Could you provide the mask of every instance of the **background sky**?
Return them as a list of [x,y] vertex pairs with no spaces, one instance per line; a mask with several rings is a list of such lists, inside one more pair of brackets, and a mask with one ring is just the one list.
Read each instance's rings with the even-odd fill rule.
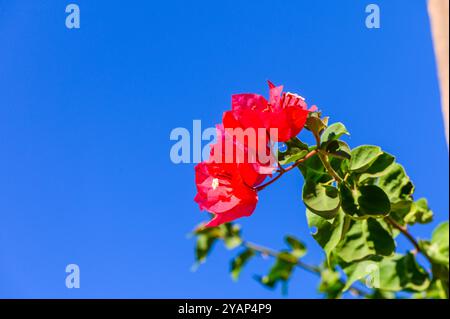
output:
[[[268,93],[265,80],[269,79],[307,98],[309,103],[318,105],[331,120],[344,122],[352,135],[348,140],[350,145],[375,144],[396,155],[416,185],[416,197],[426,196],[436,215],[432,225],[413,227],[413,234],[424,239],[438,223],[448,218],[449,199],[448,154],[440,110],[438,86],[425,0],[345,1],[130,1],[126,2],[77,0],[81,13],[81,29],[72,31],[65,27],[67,1],[0,0],[0,298],[113,298],[209,298],[282,298],[280,290],[268,290],[254,280],[252,275],[265,273],[271,265],[271,260],[254,259],[244,270],[238,283],[233,282],[228,273],[230,260],[235,254],[218,245],[206,263],[192,272],[194,240],[186,237],[195,225],[209,218],[195,203],[194,164],[175,165],[170,160],[170,131],[177,127],[191,128],[193,119],[200,119],[205,128],[221,121],[222,112],[230,106],[230,94],[242,92]],[[283,235],[293,234],[305,241],[310,249],[305,261],[318,264],[324,256],[309,233],[301,200],[301,176],[292,172],[263,192],[253,217],[240,220],[245,239],[275,248],[284,248]],[[316,298],[317,277],[297,269],[289,288],[289,298]],[[381,29],[365,28],[365,6],[376,2],[381,8]],[[65,266],[71,263],[79,264],[81,272],[81,289],[65,288]],[[399,252],[412,247],[403,240],[399,240]]]

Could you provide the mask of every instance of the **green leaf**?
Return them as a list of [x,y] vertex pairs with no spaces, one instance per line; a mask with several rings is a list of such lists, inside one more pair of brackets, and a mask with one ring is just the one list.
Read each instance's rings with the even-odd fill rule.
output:
[[427,242],[424,241],[420,243],[422,247],[433,262],[434,263],[449,267],[449,223],[450,222],[446,221],[437,226],[435,230],[433,231],[431,241]]
[[343,261],[348,262],[365,259],[375,256],[388,256],[392,255],[395,249],[395,242],[387,230],[383,228],[381,224],[375,219],[369,218],[362,220],[352,220],[345,236],[336,249],[338,255]]
[[328,122],[328,118],[321,118],[321,114],[318,112],[310,112],[306,121],[305,128],[311,131],[315,136],[319,136],[322,132],[327,126]]
[[299,258],[303,257],[306,253],[307,250],[305,245],[296,238],[293,236],[289,235],[285,237],[285,239],[287,243],[290,247],[291,248],[291,252],[290,253],[297,258]]
[[326,268],[320,272],[321,278],[320,284],[318,288],[319,292],[324,293],[327,299],[335,299],[339,298],[342,294],[344,286],[344,284],[341,279],[341,274],[337,271],[330,269]]
[[394,163],[387,168],[386,173],[379,177],[377,185],[382,188],[389,198],[392,203],[405,199],[411,200],[413,198],[411,196],[414,191],[414,186],[405,172],[403,167],[399,163]]
[[325,143],[329,142],[333,140],[338,140],[339,138],[345,134],[350,135],[343,123],[338,122],[333,124],[326,128],[321,137],[321,143]]
[[328,173],[324,167],[319,157],[317,156],[312,156],[298,166],[303,175],[305,180],[309,180],[313,181],[317,183],[325,183],[333,179]]
[[389,258],[385,258],[380,262],[379,269],[379,281],[378,288],[389,291],[399,291],[403,290],[412,291],[422,291],[428,288],[430,281],[428,273],[417,262],[414,256],[409,252],[405,255],[396,255]]
[[412,202],[409,212],[404,216],[404,221],[408,224],[412,225],[417,223],[424,224],[431,222],[433,218],[433,212],[429,209],[427,200],[425,198],[421,198],[415,202]]
[[389,199],[382,189],[374,185],[365,186],[359,187],[360,196],[358,198],[358,202],[361,214],[365,216],[384,216],[390,213],[390,204]]
[[255,252],[251,249],[247,248],[249,249],[246,249],[233,259],[231,263],[231,275],[233,279],[233,280],[237,280],[243,268],[254,255],[255,257]]
[[381,188],[374,185],[361,186],[357,189],[351,191],[343,182],[340,186],[340,190],[342,205],[342,207],[345,213],[355,218],[380,217],[388,215],[390,211],[390,202],[388,197]]
[[308,153],[308,145],[307,145],[300,141],[297,137],[293,137],[293,138],[286,142],[285,143],[287,148],[286,151],[282,152],[278,151],[278,160],[281,165],[284,165],[301,159],[307,155]]
[[228,223],[216,227],[208,228],[200,228],[196,230],[194,234],[197,236],[197,239],[195,251],[196,261],[202,263],[205,261],[207,256],[210,252],[215,242],[219,239],[224,240],[225,245],[228,249],[232,249],[242,244],[242,240],[240,236],[240,229],[239,225]]
[[448,299],[449,293],[449,222],[447,221],[438,225],[432,234],[432,237],[430,241],[420,241],[419,244],[429,257],[432,262],[432,271],[434,279],[440,281],[445,295],[445,298]]
[[394,292],[384,291],[376,288],[372,290],[372,292],[367,296],[365,297],[368,299],[395,299],[396,297],[395,293]]
[[225,245],[227,249],[232,249],[237,247],[241,245],[242,244],[242,240],[240,236],[240,226],[236,224],[227,223],[222,225],[221,224],[223,231],[223,238]]
[[350,264],[343,267],[344,271],[348,277],[344,291],[348,289],[354,282],[366,278],[365,283],[368,288],[374,288],[381,289],[385,291],[400,291],[404,290],[411,291],[422,291],[428,288],[430,281],[428,274],[416,261],[414,255],[408,253],[405,255],[396,255],[378,260],[366,260]]
[[446,284],[441,280],[437,279],[438,280],[433,280],[427,290],[423,292],[417,293],[412,296],[415,299],[448,299],[447,294],[448,296],[448,285]]
[[357,197],[359,196],[359,192],[358,192],[347,187],[347,185],[343,183],[339,184],[339,188],[341,199],[341,206],[344,212],[350,216],[354,217],[359,215],[359,208],[357,202]]
[[430,223],[433,219],[433,212],[429,209],[427,201],[424,197],[414,202],[411,200],[400,200],[392,204],[391,203],[391,208],[390,217],[394,219],[398,223],[403,226],[407,224],[412,225],[419,223],[420,224],[425,224]]
[[362,145],[352,150],[350,162],[349,166],[349,170],[357,173],[361,173],[367,170],[376,159],[383,153],[380,147],[376,146],[368,145]]
[[335,157],[343,159],[350,159],[351,157],[351,151],[349,146],[345,142],[341,141],[334,140],[326,144],[325,150],[330,156]]
[[324,250],[329,261],[331,253],[333,252],[343,236],[345,231],[344,226],[344,213],[340,211],[336,216],[334,220],[327,220],[313,213],[307,209],[306,213],[308,225],[309,227],[314,229],[313,237]]
[[436,245],[437,248],[435,252],[434,259],[441,260],[445,263],[442,264],[449,265],[449,221],[440,224],[433,232],[431,241],[432,245]]
[[202,233],[197,235],[197,240],[196,244],[195,253],[196,261],[202,263],[205,261],[207,256],[210,252],[213,245],[217,240],[217,239],[221,237],[217,234],[221,231],[218,229],[211,228],[210,230],[215,230],[208,233]]
[[304,150],[300,150],[290,155],[285,155],[281,157],[279,156],[279,162],[281,165],[285,165],[289,163],[293,163],[305,157],[308,153],[308,151]]
[[291,275],[294,268],[296,262],[296,258],[290,254],[286,252],[281,252],[277,258],[275,264],[271,268],[269,272],[266,276],[256,278],[262,283],[262,284],[270,288],[274,288],[279,281],[284,282],[288,281]]
[[317,183],[311,180],[307,180],[304,185],[303,190],[302,197],[305,204],[308,209],[314,213],[326,219],[331,219],[335,217],[338,210],[340,206],[340,199],[338,190],[334,186]]
[[365,283],[368,288],[375,288],[376,281],[378,280],[379,274],[378,275],[379,266],[378,262],[370,260],[364,260],[362,261],[353,263],[346,265],[343,269],[344,273],[347,275],[347,279],[345,285],[343,289],[344,292],[348,290],[355,282],[366,278]]
[[385,152],[384,151],[381,155],[376,158],[376,159],[362,175],[361,174],[360,180],[363,181],[368,178],[373,178],[378,177],[383,175],[387,173],[387,168],[393,164],[395,160],[395,157]]
[[403,226],[407,223],[405,221],[404,219],[410,212],[412,210],[413,202],[412,200],[401,200],[394,203],[391,203],[391,211],[389,215],[392,218],[398,223]]

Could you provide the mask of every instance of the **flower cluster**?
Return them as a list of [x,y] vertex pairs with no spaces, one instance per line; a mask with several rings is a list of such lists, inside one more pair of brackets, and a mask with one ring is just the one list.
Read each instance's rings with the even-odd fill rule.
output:
[[[394,156],[375,145],[365,144],[352,148],[342,139],[351,134],[342,122],[331,123],[314,106],[309,109],[301,96],[282,92],[282,88],[269,83],[270,95],[268,99],[256,94],[241,94],[233,96],[231,110],[224,113],[222,124],[217,126],[217,139],[211,147],[210,158],[196,167],[196,180],[198,193],[195,199],[201,208],[215,215],[210,221],[196,228],[197,244],[195,250],[197,262],[204,262],[216,241],[222,240],[228,249],[240,248],[240,253],[232,260],[230,270],[232,277],[237,279],[243,267],[255,256],[271,255],[277,259],[266,275],[257,277],[258,282],[272,289],[281,282],[284,286],[291,277],[295,267],[302,268],[321,276],[320,291],[330,298],[339,298],[350,289],[361,297],[374,298],[392,298],[414,292],[413,298],[448,298],[449,268],[449,222],[445,221],[436,227],[429,239],[417,240],[410,232],[411,225],[432,223],[434,215],[425,198],[414,198],[414,185],[403,167]],[[305,245],[298,239],[290,235],[285,237],[288,248],[275,251],[242,239],[239,225],[232,223],[235,219],[253,214],[258,201],[258,193],[292,170],[296,170],[304,179],[301,195],[308,227],[315,230],[312,235],[325,252],[326,260],[317,266],[300,261],[307,252]],[[404,254],[399,251],[395,237],[401,233],[412,245],[413,250]],[[296,136],[305,127],[314,138],[314,144],[308,145]],[[372,278],[369,289],[359,290],[357,283],[366,281],[368,275]],[[418,254],[430,267],[422,267]],[[284,142],[283,150],[277,151],[278,142]]]
[[214,227],[234,220],[238,218],[252,215],[258,200],[257,187],[263,183],[266,177],[271,175],[277,168],[273,165],[275,161],[271,150],[271,142],[285,142],[298,134],[305,125],[309,112],[314,111],[315,107],[308,109],[304,99],[299,95],[283,91],[283,86],[276,86],[269,81],[269,100],[258,94],[238,94],[232,96],[232,109],[223,114],[222,124],[217,125],[217,141],[211,148],[209,160],[202,162],[195,167],[197,191],[195,198],[201,209],[214,214],[214,218],[207,223],[204,227]]

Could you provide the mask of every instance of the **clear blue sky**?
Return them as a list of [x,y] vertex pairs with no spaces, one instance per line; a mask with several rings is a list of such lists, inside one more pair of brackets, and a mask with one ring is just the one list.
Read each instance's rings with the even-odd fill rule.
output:
[[[235,284],[228,275],[229,261],[233,254],[218,245],[205,265],[191,273],[194,241],[186,236],[195,225],[208,218],[193,201],[195,190],[193,164],[175,165],[170,162],[170,131],[177,126],[191,128],[193,119],[201,119],[205,127],[220,122],[222,112],[230,106],[230,94],[246,91],[267,94],[266,79],[284,84],[287,90],[297,92],[322,109],[332,120],[345,122],[352,135],[348,140],[351,145],[377,144],[396,155],[416,184],[418,196],[426,196],[436,215],[433,225],[415,227],[412,232],[424,238],[437,223],[448,218],[448,156],[440,110],[435,65],[424,0],[346,1],[130,1],[126,2],[77,0],[81,10],[81,30],[68,30],[65,26],[65,7],[70,1],[0,1],[0,297],[131,297],[136,298],[179,297],[281,297],[280,291],[266,290],[252,278],[254,274],[263,274],[272,263],[268,260],[255,260],[245,269],[239,282]],[[262,194],[256,211],[252,217],[241,221],[246,239],[276,248],[283,248],[283,234],[295,234],[308,244],[310,251],[305,260],[314,264],[322,260],[322,252],[309,234],[300,195],[301,179],[300,174],[290,174]],[[315,297],[316,277],[297,270],[290,285],[288,297]],[[376,2],[381,8],[381,29],[371,31],[365,27],[365,5]],[[65,288],[65,265],[77,263],[81,269],[81,289]],[[400,252],[411,247],[400,240]]]

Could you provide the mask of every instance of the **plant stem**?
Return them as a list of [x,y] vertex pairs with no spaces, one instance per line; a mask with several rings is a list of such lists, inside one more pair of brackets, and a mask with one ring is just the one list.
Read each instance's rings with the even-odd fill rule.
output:
[[341,183],[343,181],[342,179],[332,167],[328,159],[328,156],[319,151],[319,157],[328,173],[334,178],[337,183]]
[[[242,245],[247,248],[259,253],[264,256],[270,256],[274,258],[283,258],[280,253],[272,249],[250,242],[245,241]],[[298,267],[313,274],[320,276],[321,275],[321,271],[320,267],[316,266],[310,265],[299,260],[297,260],[296,265]],[[354,294],[361,297],[366,297],[367,293],[360,289],[353,286],[348,289]],[[342,284],[346,285],[344,280],[340,280]],[[285,260],[289,262],[291,260]]]
[[[276,251],[266,247],[255,244],[251,242],[244,242],[244,246],[255,251],[259,252],[260,254],[270,256],[276,258],[282,258],[282,255],[281,255]],[[319,267],[310,265],[302,262],[299,259],[295,265],[309,272],[314,274],[318,274],[320,273],[320,269]],[[288,261],[290,260],[285,260]]]
[[273,183],[280,178],[287,172],[293,169],[303,162],[317,153],[317,150],[311,150],[304,158],[300,159],[290,166],[286,168],[282,168],[280,165],[280,170],[278,175],[266,183],[261,185],[257,187],[255,187],[255,190],[258,191],[262,190]]
[[320,136],[317,134],[313,134],[316,141],[317,148],[318,152],[318,155],[322,163],[327,171],[334,179],[337,183],[341,183],[342,179],[336,172],[332,167],[328,159],[328,155],[320,149],[321,144],[320,140]]
[[415,248],[417,252],[421,253],[431,264],[433,263],[429,256],[428,256],[426,252],[424,252],[417,241],[412,234],[408,231],[406,227],[402,226],[395,221],[394,219],[389,216],[388,216],[384,218],[386,219],[385,220],[395,228],[399,230],[412,244]]

